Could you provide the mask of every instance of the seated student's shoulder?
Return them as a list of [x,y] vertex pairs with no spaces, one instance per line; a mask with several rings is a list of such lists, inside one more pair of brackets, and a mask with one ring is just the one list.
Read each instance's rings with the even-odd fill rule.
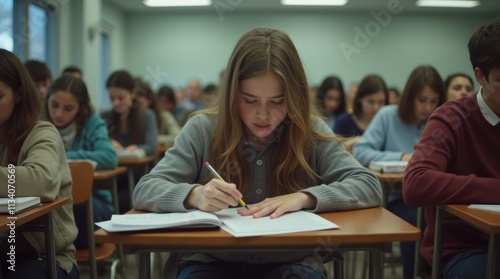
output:
[[352,114],[347,112],[345,112],[341,114],[337,117],[336,122],[337,124],[337,122],[352,121]]
[[325,134],[333,134],[333,132],[332,130],[324,120],[317,116],[312,116],[312,120],[311,118],[312,124],[314,129],[319,132]]
[[38,120],[36,124],[33,127],[28,136],[26,140],[32,137],[34,138],[41,137],[48,137],[53,138],[60,139],[60,135],[57,129],[51,122],[43,120]]
[[216,116],[203,113],[195,113],[194,115],[189,118],[184,127],[195,127],[205,129],[203,130],[208,129],[212,130],[215,126],[216,120]]
[[446,102],[435,110],[431,116],[429,120],[435,119],[439,119],[443,121],[451,124],[456,125],[457,121],[469,121],[468,119],[472,113],[476,112],[480,113],[480,109],[478,105],[476,93],[469,96],[455,100]]
[[89,125],[94,127],[104,125],[106,125],[106,123],[102,116],[96,114],[92,114],[92,116],[91,114],[87,120],[86,125]]

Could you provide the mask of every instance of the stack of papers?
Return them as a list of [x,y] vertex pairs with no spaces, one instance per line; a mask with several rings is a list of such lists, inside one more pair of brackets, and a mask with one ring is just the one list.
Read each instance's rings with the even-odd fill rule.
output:
[[9,198],[0,198],[0,213],[7,213],[12,215],[28,209],[37,206],[41,205],[41,202],[40,197],[15,197],[13,201]]
[[142,149],[137,149],[133,151],[123,150],[117,153],[119,159],[120,158],[141,158],[146,156],[146,154],[144,150]]
[[408,163],[407,161],[373,161],[369,163],[369,169],[373,169],[373,170],[385,173],[404,173]]
[[302,211],[288,213],[274,219],[269,217],[255,218],[251,216],[242,216],[237,213],[237,208],[230,208],[213,213],[205,212],[199,210],[182,213],[156,213],[113,215],[112,220],[95,223],[100,227],[109,232],[151,230],[151,229],[172,228],[190,228],[219,227],[235,237],[243,237],[269,235],[340,228],[339,226],[313,213]]
[[500,204],[473,204],[469,205],[469,208],[478,209],[487,210],[491,211],[500,212]]

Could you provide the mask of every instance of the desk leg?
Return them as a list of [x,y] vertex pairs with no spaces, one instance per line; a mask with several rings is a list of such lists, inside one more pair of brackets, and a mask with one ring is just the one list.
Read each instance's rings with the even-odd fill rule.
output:
[[498,257],[498,247],[500,243],[499,242],[498,236],[494,233],[490,233],[489,242],[488,253],[487,274],[487,278],[492,279],[497,278],[495,277],[497,272],[496,268]]
[[52,216],[52,212],[50,212],[45,215],[46,220],[45,233],[45,240],[47,259],[48,268],[49,274],[49,278],[57,278],[56,267],[56,260],[55,249],[54,240],[53,229]]
[[139,279],[150,279],[150,271],[151,267],[150,256],[151,254],[148,252],[142,252],[140,253],[139,254]]
[[438,207],[436,207],[435,233],[434,238],[433,264],[432,265],[432,279],[439,279],[441,267],[442,241],[442,235],[443,211]]
[[127,169],[128,179],[129,193],[130,203],[132,206],[132,196],[135,185],[134,176],[134,171],[132,166],[128,166]]
[[369,270],[369,278],[372,279],[382,279],[383,277],[383,252],[379,250],[372,250],[368,251],[370,259]]

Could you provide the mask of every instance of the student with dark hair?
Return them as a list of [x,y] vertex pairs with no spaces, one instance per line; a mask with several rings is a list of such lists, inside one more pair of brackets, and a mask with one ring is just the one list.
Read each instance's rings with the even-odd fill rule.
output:
[[206,108],[210,106],[214,101],[216,97],[217,91],[217,86],[214,84],[209,84],[203,89],[204,103],[204,107]]
[[[8,181],[9,171],[15,167],[16,197],[31,196],[39,196],[42,202],[50,202],[59,197],[66,197],[70,199],[69,203],[55,210],[52,219],[54,226],[54,242],[57,263],[56,270],[58,279],[79,278],[79,273],[75,258],[75,247],[73,243],[78,233],[73,216],[72,203],[72,178],[67,162],[63,143],[59,134],[52,124],[45,121],[38,121],[40,114],[40,105],[35,87],[31,78],[20,60],[12,53],[4,49],[0,49],[0,180],[2,184],[0,191],[0,197],[8,197],[8,188],[4,182]],[[36,232],[18,231],[15,236],[15,271],[8,271],[7,259],[11,244],[6,241],[0,241],[0,256],[3,278],[49,278],[47,266],[47,250],[44,234]]]
[[176,119],[175,119],[170,111],[161,110],[158,104],[157,98],[154,93],[150,86],[145,82],[136,78],[136,85],[135,92],[136,98],[140,106],[144,109],[151,109],[155,114],[157,123],[158,133],[158,143],[165,146],[172,146],[176,137],[180,131],[180,128]]
[[[389,105],[381,108],[375,116],[358,144],[354,145],[353,152],[354,157],[364,166],[368,166],[371,161],[407,161],[411,158],[415,144],[419,141],[421,135],[432,112],[446,101],[442,78],[433,66],[419,66],[413,70],[409,77],[402,95],[399,105]],[[400,187],[396,187],[388,194],[387,209],[411,224],[416,225],[417,211],[416,207],[409,207],[404,203]],[[413,271],[415,248],[415,242],[404,242],[400,245],[404,279],[413,278]]]
[[35,85],[40,103],[42,105],[44,104],[48,88],[49,88],[52,82],[52,76],[50,70],[46,64],[40,61],[34,60],[29,60],[24,63],[26,69],[29,73]]
[[456,73],[447,77],[447,78],[444,82],[445,89],[447,93],[447,100],[450,101],[459,99],[473,94],[473,81],[471,77],[463,73]]
[[[103,112],[101,115],[108,125],[109,134],[114,148],[117,153],[123,150],[134,151],[138,149],[143,149],[147,155],[152,156],[156,154],[158,133],[155,115],[150,109],[144,109],[138,104],[134,95],[134,91],[136,86],[133,77],[126,71],[120,70],[112,73],[107,79],[106,84],[113,108],[111,111]],[[120,208],[120,212],[124,213],[131,208],[127,176],[122,175],[118,177],[118,185]],[[136,183],[144,173],[141,167],[134,171]]]
[[388,93],[389,99],[388,104],[392,104],[397,105],[399,102],[401,96],[400,92],[397,88],[393,87],[392,87],[388,89]]
[[333,76],[329,76],[323,80],[321,84],[318,89],[317,96],[317,100],[322,113],[325,118],[327,123],[329,127],[333,130],[336,119],[336,117],[346,111],[346,99],[344,93],[344,88],[341,80],[337,77]]
[[353,113],[344,113],[340,115],[335,122],[334,132],[339,135],[350,138],[343,142],[350,151],[353,145],[359,142],[363,133],[367,128],[373,118],[380,108],[388,104],[388,94],[386,85],[383,79],[377,75],[368,75],[361,81],[356,95],[353,101]]
[[[217,93],[222,94],[215,105],[194,115],[181,131],[173,146],[151,172],[143,177],[134,190],[134,204],[137,209],[158,212],[183,212],[195,209],[211,212],[238,205],[238,200],[244,197],[248,207],[239,209],[239,214],[246,216],[279,218],[283,213],[304,210],[320,212],[355,209],[378,206],[381,200],[381,189],[377,178],[352,158],[328,126],[319,118],[309,95],[306,77],[297,51],[287,34],[275,29],[257,28],[246,33],[238,42],[227,65],[226,74]],[[284,278],[290,276],[317,279],[326,277],[322,258],[313,256],[313,251],[291,251],[284,253],[259,252],[255,253],[235,252],[205,253],[193,252],[180,254],[178,278],[270,278]],[[229,183],[213,178],[204,164],[208,160]]]
[[75,66],[69,66],[65,68],[64,68],[62,72],[62,75],[69,75],[78,78],[82,79],[83,75],[81,69]]
[[[433,257],[436,211],[435,206],[447,204],[498,204],[500,200],[500,26],[500,19],[478,27],[471,36],[468,43],[469,55],[476,80],[481,86],[477,94],[467,96],[456,101],[448,102],[436,110],[431,116],[406,170],[403,185],[403,194],[407,205],[424,207],[427,225],[424,231],[420,252],[424,259],[431,265]],[[488,235],[469,225],[453,223],[442,225],[442,247],[440,277],[446,279],[480,279],[487,278],[487,264],[489,242]],[[500,278],[500,257],[496,263],[496,278]],[[499,249],[497,245],[489,249]]]
[[[102,118],[95,114],[90,102],[90,98],[85,84],[81,79],[67,75],[57,78],[49,89],[45,106],[45,114],[44,118],[52,123],[58,130],[63,140],[67,158],[71,160],[78,160],[82,159],[96,161],[96,169],[111,169],[116,167],[118,162],[117,156],[109,138],[106,124]],[[92,198],[94,218],[95,222],[110,220],[113,211],[112,200],[110,192],[106,190],[94,190]],[[75,243],[76,249],[87,248],[87,218],[85,205],[75,205],[74,210],[75,220],[78,227],[79,233]]]

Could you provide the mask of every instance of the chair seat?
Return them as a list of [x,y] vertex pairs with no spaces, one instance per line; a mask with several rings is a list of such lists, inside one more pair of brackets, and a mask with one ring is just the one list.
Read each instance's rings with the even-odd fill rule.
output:
[[[108,244],[104,244],[95,247],[96,261],[100,261],[105,260],[111,256],[114,252],[116,248],[115,244],[111,244],[107,243]],[[78,249],[75,254],[75,257],[78,263],[87,263],[89,258],[89,250],[87,249]]]

